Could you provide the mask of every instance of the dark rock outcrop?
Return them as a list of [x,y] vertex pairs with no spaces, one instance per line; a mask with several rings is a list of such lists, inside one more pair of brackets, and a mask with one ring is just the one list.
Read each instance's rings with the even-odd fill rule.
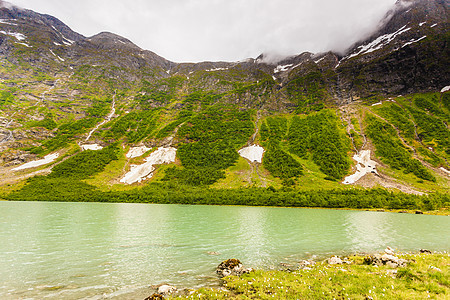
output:
[[364,264],[371,265],[375,265],[379,266],[386,265],[392,268],[402,267],[406,267],[408,261],[404,259],[401,259],[393,255],[387,254],[373,254],[375,255],[371,255],[364,258]]
[[251,268],[245,268],[241,262],[237,259],[229,259],[225,261],[224,261],[218,265],[217,269],[216,267],[216,272],[220,278],[232,275],[237,276],[253,271],[253,269]]

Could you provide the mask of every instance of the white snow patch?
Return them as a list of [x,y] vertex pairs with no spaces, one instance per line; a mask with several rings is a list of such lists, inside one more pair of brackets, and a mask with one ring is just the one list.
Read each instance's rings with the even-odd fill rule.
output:
[[438,25],[438,23],[436,23],[432,25],[429,27],[432,28]]
[[0,33],[14,37],[18,40],[21,41],[26,39],[26,36],[24,34],[20,33],[12,32],[0,31]]
[[355,154],[353,157],[354,160],[357,161],[357,169],[355,173],[351,175],[346,177],[343,183],[344,184],[352,184],[356,182],[361,178],[368,173],[373,173],[378,174],[376,170],[376,162],[370,159],[370,150],[362,150],[359,154]]
[[57,46],[61,46],[63,45],[56,42],[52,42],[55,43],[53,44]]
[[373,104],[370,106],[375,106],[383,104],[381,103],[383,102],[378,102]]
[[440,92],[442,93],[446,92],[450,90],[450,86],[445,86],[447,87],[442,88]]
[[153,152],[145,159],[146,163],[140,165],[136,165],[132,166],[131,170],[119,181],[123,183],[130,184],[137,182],[140,182],[145,179],[152,177],[152,172],[156,169],[152,166],[158,164],[170,163],[175,161],[177,149],[172,147],[160,147],[154,152]]
[[314,61],[316,64],[320,63],[321,61],[325,59],[325,56],[319,59]]
[[130,149],[126,155],[127,158],[133,158],[142,156],[145,153],[150,150],[152,149],[145,146],[140,146],[142,147],[134,147],[130,148]]
[[426,38],[428,36],[424,36],[416,40],[412,39],[408,42],[403,45],[402,48],[413,43],[419,42],[420,41]]
[[67,38],[56,28],[52,25],[52,27],[55,31],[59,33],[63,40],[63,43],[68,46],[72,45],[75,41],[71,40]]
[[18,25],[13,23],[7,22],[12,20],[7,19],[0,19],[0,23],[14,26],[16,26]]
[[52,162],[57,158],[59,157],[59,153],[53,153],[55,154],[50,154],[46,155],[43,159],[38,160],[29,162],[22,165],[11,170],[14,171],[20,170],[36,167],[43,165],[48,164]]
[[207,72],[211,72],[218,71],[227,70],[230,68],[213,68],[215,69],[204,70]]
[[303,63],[304,62],[300,62],[300,63],[290,68],[293,69],[294,69],[302,65]]
[[276,81],[278,79],[276,77],[272,75],[273,80]]
[[393,33],[384,35],[379,37],[370,43],[366,45],[357,47],[362,49],[360,49],[357,53],[352,54],[345,58],[343,59],[349,59],[353,57],[357,56],[361,54],[366,54],[380,49],[391,42],[392,41],[399,35],[411,29],[412,28],[404,28],[407,26],[405,25]]
[[65,60],[57,55],[51,50],[49,50],[53,55],[59,59],[59,60],[64,62]]
[[426,20],[425,22],[419,23],[419,25],[420,27],[427,23]]
[[294,65],[292,64],[289,64],[285,65],[279,65],[274,69],[273,73],[275,73],[284,72],[290,70],[288,69]]
[[264,153],[265,152],[264,148],[258,145],[254,145],[246,147],[245,147],[239,150],[238,152],[240,156],[247,159],[252,162],[255,162],[262,163],[263,152]]
[[16,44],[22,45],[28,47],[28,48],[32,48],[32,46],[31,46],[26,43],[20,42],[16,42]]
[[450,175],[450,171],[442,167],[440,167],[441,170]]
[[80,145],[83,151],[86,150],[91,150],[95,151],[103,149],[103,147],[97,144],[86,144],[84,145]]
[[65,43],[66,45],[66,43],[71,45],[72,44],[76,42],[72,40],[71,40],[66,37],[62,35],[62,36],[65,41],[62,41]]

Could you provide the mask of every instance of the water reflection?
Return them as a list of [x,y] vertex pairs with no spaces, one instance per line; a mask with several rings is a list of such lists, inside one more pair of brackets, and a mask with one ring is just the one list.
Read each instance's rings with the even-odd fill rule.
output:
[[264,265],[271,253],[270,248],[271,244],[267,242],[268,238],[266,231],[267,211],[251,207],[249,208],[241,208],[238,215],[239,229],[239,235],[237,241],[236,241],[243,254],[242,260],[243,260],[250,264],[259,265]]
[[350,250],[357,252],[360,251],[367,251],[380,250],[387,245],[391,245],[396,235],[396,229],[391,227],[388,214],[372,212],[349,212],[346,217],[346,221],[345,225],[347,237],[351,242]]

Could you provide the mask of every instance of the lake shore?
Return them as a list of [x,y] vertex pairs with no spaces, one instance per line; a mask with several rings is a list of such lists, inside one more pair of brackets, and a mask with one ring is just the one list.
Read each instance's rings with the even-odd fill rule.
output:
[[[167,299],[274,299],[404,299],[422,299],[426,298],[439,299],[446,299],[450,293],[449,273],[450,255],[444,252],[433,252],[426,250],[421,253],[401,253],[391,252],[368,255],[336,256],[325,260],[313,261],[302,261],[296,266],[283,266],[284,270],[257,270],[238,276],[230,276],[223,278],[222,286],[218,288],[204,288],[196,290],[184,290],[180,292],[166,295]],[[405,263],[396,265],[389,262],[376,261],[376,257],[388,257]],[[158,294],[154,294],[152,299],[160,299]]]
[[[424,211],[412,209],[391,209],[369,208],[371,209],[363,208],[339,208],[317,207],[297,207],[295,208],[316,209],[330,209],[341,210],[362,211],[381,212],[396,213],[419,214],[429,215],[450,216],[450,208],[442,208],[438,210]],[[290,206],[252,206],[253,207],[292,207]],[[210,205],[227,206],[246,206],[244,205],[230,205],[212,204]],[[17,200],[11,200],[0,198],[0,201],[19,201]],[[208,205],[206,204],[186,204],[189,205]],[[158,203],[141,203],[144,204],[160,204]],[[177,205],[177,203],[169,203],[173,204]],[[123,203],[121,202],[115,202],[118,203]],[[102,203],[101,201],[97,203]],[[69,201],[72,202],[74,201]]]

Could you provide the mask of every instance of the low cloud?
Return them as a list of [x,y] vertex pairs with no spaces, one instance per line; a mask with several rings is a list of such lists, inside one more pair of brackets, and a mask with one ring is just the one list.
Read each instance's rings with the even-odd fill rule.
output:
[[110,0],[12,0],[13,3],[43,13],[48,13],[60,19],[76,31],[86,36],[90,36],[102,31],[110,31],[126,37],[141,47],[155,52],[170,60],[179,62],[212,60],[236,61],[250,57],[256,57],[262,53],[270,53],[274,55],[291,55],[301,53],[305,51],[320,52],[331,50],[342,52],[352,44],[371,33],[390,8],[394,5],[395,0],[217,0],[136,0],[130,1]]

